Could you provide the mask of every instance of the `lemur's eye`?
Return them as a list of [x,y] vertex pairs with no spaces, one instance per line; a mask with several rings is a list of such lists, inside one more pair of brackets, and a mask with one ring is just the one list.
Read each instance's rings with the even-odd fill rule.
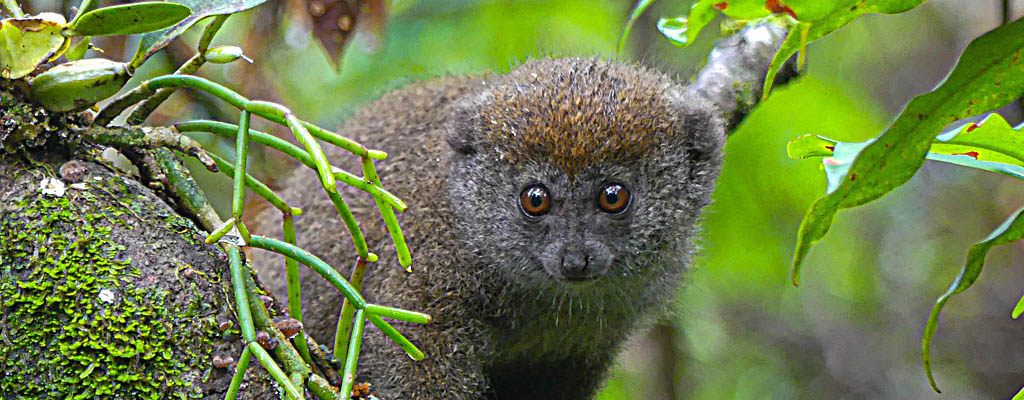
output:
[[602,211],[611,214],[619,214],[624,212],[628,207],[630,203],[630,193],[628,189],[622,185],[617,183],[611,183],[605,185],[598,194],[598,205]]
[[525,188],[520,195],[520,204],[522,212],[531,217],[539,217],[548,213],[551,206],[551,201],[549,192],[542,184],[533,184]]

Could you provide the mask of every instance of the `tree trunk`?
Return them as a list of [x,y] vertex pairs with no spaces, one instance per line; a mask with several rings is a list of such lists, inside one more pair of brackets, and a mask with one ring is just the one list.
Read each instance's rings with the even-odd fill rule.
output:
[[[8,151],[0,150],[0,395],[3,399],[84,398],[158,399],[167,398],[224,398],[243,346],[233,308],[227,259],[221,250],[203,243],[205,234],[147,188],[124,173],[91,161],[100,150],[75,140],[74,128],[88,124],[81,115],[50,113],[24,102],[7,88],[0,88],[0,139]],[[238,399],[279,399],[278,390],[268,375],[253,361]]]

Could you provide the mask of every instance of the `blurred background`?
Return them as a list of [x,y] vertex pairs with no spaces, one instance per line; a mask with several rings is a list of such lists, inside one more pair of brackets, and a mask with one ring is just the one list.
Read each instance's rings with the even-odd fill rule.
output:
[[[1003,3],[1008,3],[1017,19],[1024,14],[1024,0],[934,0],[904,14],[864,16],[809,47],[807,76],[772,94],[729,139],[725,169],[704,224],[702,250],[685,289],[678,293],[677,316],[634,341],[620,359],[599,399],[1009,399],[1024,383],[1024,321],[1013,321],[1009,314],[1024,289],[1024,247],[1018,244],[993,248],[978,284],[946,305],[933,347],[934,367],[942,395],[929,389],[920,361],[920,338],[931,305],[959,272],[971,244],[982,239],[1024,201],[1024,184],[1012,178],[929,162],[909,184],[870,205],[840,213],[827,237],[810,251],[799,289],[789,283],[790,263],[799,221],[810,204],[826,190],[819,161],[787,159],[786,142],[808,132],[844,141],[858,141],[877,136],[910,98],[939,84],[969,41],[1002,23]],[[506,72],[519,60],[547,56],[596,56],[639,61],[685,79],[697,70],[719,32],[714,22],[689,49],[676,48],[655,30],[657,18],[684,15],[691,1],[657,1],[637,23],[624,54],[614,53],[632,1],[561,0],[543,1],[399,0],[391,3],[385,20],[359,19],[337,73],[311,32],[317,1],[276,1],[231,18],[214,43],[241,45],[256,64],[207,65],[201,73],[250,97],[284,103],[306,119],[331,129],[386,90],[414,80],[449,74]],[[149,121],[156,125],[200,117],[234,121],[237,114],[200,95],[178,93]],[[171,70],[191,55],[201,30],[196,30],[138,71],[136,80]],[[229,205],[229,181],[198,168],[196,172],[219,206]],[[261,176],[271,181],[282,167],[275,155],[250,151]],[[98,41],[109,58],[132,52],[134,44]],[[205,138],[207,146],[229,155],[232,144]],[[32,2],[38,10],[56,10],[70,2]],[[1004,115],[1013,125],[1020,121],[1020,108],[1007,108]]]

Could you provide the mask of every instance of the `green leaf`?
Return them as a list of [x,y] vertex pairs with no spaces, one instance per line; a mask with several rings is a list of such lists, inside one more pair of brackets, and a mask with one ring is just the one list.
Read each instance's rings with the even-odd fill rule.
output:
[[187,6],[168,2],[137,2],[139,3],[125,4],[97,9],[86,13],[72,22],[63,33],[67,36],[96,36],[129,35],[150,32],[165,28],[179,22],[189,16],[192,12]]
[[[848,149],[856,151],[865,147],[870,141],[857,143],[839,142],[823,137],[812,135],[805,135],[790,142],[788,146],[789,156],[795,159],[818,157],[824,157],[823,162],[828,182],[828,192],[832,191],[849,169],[850,153],[843,150]],[[966,146],[958,146],[964,152],[956,152],[949,154],[930,152],[926,155],[926,159],[984,170],[999,173],[1024,180],[1024,165],[1012,158],[1007,162],[980,160],[970,153],[977,153],[978,148]],[[834,154],[832,149],[840,149],[845,155],[835,158],[829,157]],[[942,145],[933,145],[932,149]]]
[[685,47],[692,43],[700,32],[714,17],[716,13],[711,0],[702,0],[693,4],[690,10],[688,17],[664,18],[659,19],[657,26],[658,30],[675,44],[680,47]]
[[808,211],[800,226],[793,262],[793,282],[798,285],[800,267],[810,247],[826,235],[837,210],[858,206],[875,200],[909,180],[923,164],[933,139],[946,124],[1000,107],[1024,93],[1024,60],[1020,57],[1024,49],[1024,18],[984,34],[968,45],[954,70],[935,90],[912,99],[889,128],[876,140],[865,147],[850,167],[835,190],[815,202]]
[[80,39],[76,44],[72,45],[66,54],[66,58],[70,61],[76,61],[82,59],[86,54],[91,45],[91,38],[87,36]]
[[210,16],[236,13],[250,9],[266,2],[268,0],[171,0],[171,2],[184,5],[192,10],[192,14],[176,24],[166,29],[156,32],[146,33],[141,37],[138,48],[130,63],[131,68],[136,68],[152,55],[163,48],[174,39],[183,33],[200,20]]
[[808,134],[799,137],[787,143],[787,156],[793,159],[803,159],[815,157],[822,157],[834,155],[834,149],[837,142],[827,138],[812,134]]
[[721,0],[717,1],[711,1],[708,3],[713,3],[715,9],[720,11],[727,16],[733,19],[740,20],[748,20],[760,18],[770,15],[772,13],[766,6],[767,1],[761,0]]
[[930,150],[931,153],[955,155],[966,155],[980,161],[996,162],[1024,167],[1024,123],[1015,128],[1010,126],[1003,117],[998,114],[992,113],[979,123],[969,123],[953,129],[945,133],[938,135]]
[[998,173],[1024,180],[1024,167],[1016,165],[1010,164],[987,161],[980,161],[967,155],[948,155],[944,154],[928,153],[927,159],[937,161]]
[[[826,13],[817,19],[807,19],[799,14],[793,18],[798,18],[801,22],[792,29],[771,62],[764,85],[762,98],[767,100],[776,74],[783,63],[799,50],[804,54],[807,44],[819,39],[840,28],[855,19],[863,15],[873,13],[894,14],[901,13],[916,7],[927,0],[866,0],[852,3],[849,7],[844,6],[832,8],[830,13]],[[809,13],[810,18],[817,15],[814,13]],[[820,12],[828,7],[815,10]]]
[[56,66],[33,78],[30,82],[30,94],[32,99],[52,111],[66,111],[81,110],[89,107],[98,102],[115,94],[121,89],[131,76],[126,64],[100,58],[92,58],[83,60],[73,61]]
[[922,340],[922,359],[929,382],[935,391],[939,391],[933,377],[931,366],[930,345],[936,331],[939,313],[951,296],[962,292],[970,287],[978,278],[983,268],[985,256],[991,247],[1002,244],[1010,243],[1024,238],[1024,218],[1022,214],[1024,207],[1016,211],[1008,218],[984,240],[973,245],[968,252],[967,262],[945,293],[938,298],[930,313],[925,328]]
[[67,49],[68,39],[64,37],[60,33],[66,21],[63,16],[53,13],[43,13],[36,16],[25,18],[15,18],[0,20],[0,67],[0,78],[11,79],[19,79],[34,71],[39,65],[57,58]]

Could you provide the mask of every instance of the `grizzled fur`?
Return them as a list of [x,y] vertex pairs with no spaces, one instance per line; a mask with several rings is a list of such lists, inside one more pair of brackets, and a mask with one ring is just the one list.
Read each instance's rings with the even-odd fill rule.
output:
[[[506,76],[444,78],[412,85],[390,93],[358,112],[341,132],[391,155],[378,165],[384,186],[411,205],[401,219],[413,256],[413,274],[403,273],[370,197],[342,188],[381,262],[368,269],[364,292],[371,302],[430,313],[435,321],[425,326],[401,324],[396,326],[428,355],[424,361],[414,362],[374,328],[368,327],[359,366],[359,380],[369,380],[381,399],[583,399],[592,397],[624,339],[664,314],[686,270],[702,207],[707,206],[720,167],[725,131],[709,105],[665,76],[637,66],[578,59],[532,60]],[[350,241],[328,200],[318,190],[313,172],[303,168],[285,179],[284,199],[306,211],[298,222],[299,244],[347,273],[355,257]],[[331,343],[342,297],[320,278],[304,270],[303,299],[307,329],[320,343]],[[522,189],[535,182],[546,186],[552,197],[551,212],[540,218],[526,218],[518,206]],[[633,194],[626,213],[611,216],[598,210],[595,196],[607,182],[624,184]],[[566,282],[553,267],[566,251],[585,252],[592,261],[589,281]],[[260,275],[284,296],[283,261],[257,252],[254,261]],[[269,212],[259,217],[257,232],[279,235],[278,218]],[[328,156],[336,162],[351,157],[334,150]]]

